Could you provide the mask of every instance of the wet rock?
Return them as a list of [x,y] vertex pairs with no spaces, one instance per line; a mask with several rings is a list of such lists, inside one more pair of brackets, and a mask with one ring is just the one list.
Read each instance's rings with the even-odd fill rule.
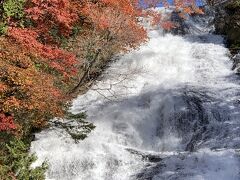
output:
[[185,23],[184,19],[180,17],[178,13],[177,12],[173,12],[171,15],[171,20],[176,26],[176,28],[171,29],[171,33],[177,35],[185,35],[189,33],[189,27],[187,23]]
[[234,49],[239,48],[240,48],[240,7],[237,3],[229,1],[228,3],[222,4],[216,7],[215,6],[216,11],[214,25],[215,23],[215,29],[217,34],[221,34],[226,35],[226,37],[228,41],[230,47]]
[[[204,15],[200,14],[194,13],[190,15],[186,15],[185,18],[179,15],[179,12],[174,12],[171,14],[170,21],[174,23],[175,27],[168,31],[171,33],[175,35],[180,35],[182,36],[192,34],[202,34],[211,32],[213,28],[212,29],[213,23],[213,11],[207,7],[199,7],[204,11]],[[202,26],[196,26],[196,24],[200,25]]]
[[160,162],[162,160],[162,156],[161,158],[158,154],[153,154],[145,153],[132,149],[128,148],[130,149],[125,149],[131,153],[142,157],[142,159],[151,163],[153,163]]
[[240,51],[235,55],[234,55],[232,59],[233,61],[233,65],[232,70],[233,70],[238,74],[240,74]]

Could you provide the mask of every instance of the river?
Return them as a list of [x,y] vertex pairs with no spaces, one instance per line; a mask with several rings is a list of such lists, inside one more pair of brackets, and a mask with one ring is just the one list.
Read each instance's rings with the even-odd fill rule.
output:
[[36,139],[32,142],[31,151],[37,153],[38,159],[35,165],[47,160],[50,168],[47,173],[47,179],[58,180],[240,180],[240,79],[231,69],[232,63],[229,57],[229,51],[225,47],[223,37],[211,34],[212,27],[208,25],[209,17],[202,17],[188,20],[189,33],[181,36],[165,33],[160,29],[149,29],[149,41],[138,49],[130,52],[111,64],[94,86],[85,94],[80,96],[74,100],[71,109],[73,113],[86,111],[88,116],[87,121],[93,122],[96,126],[86,139],[76,144],[62,129],[51,128],[36,134]]

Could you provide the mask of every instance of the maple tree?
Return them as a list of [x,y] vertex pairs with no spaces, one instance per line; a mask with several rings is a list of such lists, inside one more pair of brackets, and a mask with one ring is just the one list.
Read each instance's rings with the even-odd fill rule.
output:
[[[81,70],[82,64],[92,62],[92,59],[102,60],[110,57],[115,54],[123,52],[139,47],[139,45],[147,40],[147,31],[141,22],[142,17],[151,19],[153,25],[159,25],[166,29],[175,27],[170,21],[165,21],[160,12],[148,8],[157,7],[160,3],[167,8],[171,5],[175,5],[175,10],[181,15],[194,13],[192,12],[203,13],[197,8],[195,0],[174,0],[173,4],[169,4],[167,0],[61,0],[23,0],[19,1],[15,0],[5,0],[0,2],[1,15],[0,29],[7,35],[0,39],[1,48],[0,53],[0,109],[1,119],[0,124],[5,124],[1,130],[16,129],[13,123],[13,120],[17,124],[25,124],[29,123],[33,126],[43,126],[49,118],[63,114],[62,107],[64,99],[63,92],[56,82],[64,83],[68,80],[75,77],[77,73]],[[75,36],[74,43],[69,43],[65,48],[61,48],[64,42],[70,40]],[[26,120],[20,118],[25,116]]]
[[14,122],[23,126],[26,128],[25,131],[32,127],[38,128],[44,126],[46,123],[46,119],[51,118],[55,116],[61,116],[62,113],[61,104],[63,100],[62,96],[61,91],[54,86],[54,77],[36,68],[37,63],[33,61],[39,58],[29,54],[26,50],[13,41],[6,38],[0,38],[1,53],[0,54],[0,111],[1,117],[0,126],[4,121],[5,130],[12,129],[17,129],[12,122],[14,117]]
[[52,0],[43,1],[33,0],[28,0],[24,10],[26,18],[31,22],[31,26],[25,28],[13,26],[9,27],[8,31],[8,35],[15,39],[22,45],[29,49],[33,52],[47,59],[46,63],[61,73],[65,76],[70,76],[75,74],[76,70],[74,65],[77,64],[76,57],[72,54],[58,48],[60,42],[54,37],[57,36],[62,38],[66,38],[70,35],[72,28],[73,24],[77,19],[77,15],[72,11],[69,0],[58,0],[60,1]]
[[[0,0],[0,145],[9,142],[13,136],[19,138],[28,138],[35,130],[43,128],[48,124],[48,120],[57,117],[63,117],[66,112],[66,104],[73,96],[69,91],[85,84],[88,89],[89,86],[88,81],[93,81],[101,72],[109,60],[116,54],[123,53],[136,48],[148,40],[147,30],[144,26],[143,19],[149,19],[152,26],[159,26],[168,30],[176,26],[162,15],[160,11],[152,9],[160,4],[167,8],[173,5],[175,6],[174,11],[184,18],[186,14],[199,13],[203,13],[197,6],[195,0],[174,0],[173,4],[169,4],[167,0]],[[15,173],[11,164],[6,172],[1,172],[1,157],[0,159],[0,177],[15,177]],[[9,155],[6,150],[0,148],[0,156],[4,156]]]

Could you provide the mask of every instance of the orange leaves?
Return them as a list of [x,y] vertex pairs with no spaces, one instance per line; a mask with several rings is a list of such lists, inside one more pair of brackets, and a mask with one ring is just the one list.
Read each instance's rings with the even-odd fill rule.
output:
[[[62,106],[61,106],[63,99],[62,93],[59,89],[54,86],[54,78],[50,75],[36,69],[33,61],[38,59],[31,54],[26,52],[26,50],[17,44],[13,41],[10,41],[5,38],[0,38],[0,47],[4,49],[3,55],[0,59],[0,111],[4,114],[12,114],[11,119],[21,125],[24,124],[30,124],[28,125],[34,124],[40,120],[43,122],[43,119],[47,120],[47,118],[62,115]],[[2,123],[6,123],[5,119]],[[28,57],[31,56],[31,59]],[[0,124],[1,127],[1,121]]]
[[25,6],[25,15],[31,22],[31,26],[25,27],[19,27],[14,23],[9,22],[8,32],[6,37],[0,37],[0,111],[3,115],[12,114],[11,118],[4,117],[2,123],[0,119],[0,126],[5,127],[1,129],[7,130],[12,127],[3,125],[8,121],[14,121],[26,128],[36,125],[39,127],[44,126],[47,120],[56,116],[61,116],[63,113],[62,107],[63,99],[63,94],[59,87],[56,87],[56,77],[59,78],[57,82],[62,83],[63,79],[76,75],[78,62],[74,54],[65,50],[60,49],[60,44],[59,39],[69,38],[75,22],[77,22],[78,18],[77,10],[72,5],[70,0],[46,0],[42,1],[36,0],[27,0]]
[[64,37],[68,38],[72,30],[73,25],[77,21],[78,17],[76,10],[71,4],[69,0],[46,0],[42,1],[36,0],[28,0],[26,4],[26,8],[25,10],[27,17],[31,19],[34,25],[34,26],[27,28],[10,27],[8,30],[8,35],[15,39],[19,44],[28,49],[33,53],[40,56],[44,59],[47,59],[46,63],[64,76],[68,77],[72,76],[76,74],[76,64],[78,63],[74,54],[60,49],[59,44],[52,36],[51,31],[55,28],[57,32],[56,32],[55,36]]
[[178,14],[181,18],[186,19],[187,17],[187,15],[198,14],[203,14],[203,11],[199,8],[198,8],[196,4],[196,0],[173,0],[171,4],[170,1],[164,0],[143,0],[145,8],[146,7],[154,7],[152,8],[144,10],[146,11],[142,14],[144,18],[145,17],[148,17],[151,21],[153,26],[159,25],[160,26],[164,29],[169,30],[173,28],[175,28],[175,24],[174,24],[166,19],[169,19],[166,17],[162,17],[158,10],[157,11],[153,10],[153,8],[158,7],[159,4],[163,5],[165,8],[169,8],[170,4],[173,10],[178,13]]
[[147,17],[149,19],[150,17],[150,21],[152,26],[156,26],[160,24],[162,20],[162,14],[159,12],[155,11],[151,9],[143,11],[142,15],[143,17]]
[[200,8],[195,8],[194,12],[195,10],[195,13],[200,14],[204,14],[204,11]]
[[13,117],[11,116],[7,116],[3,113],[0,113],[0,132],[3,131],[11,131],[16,129],[17,127],[14,122],[13,119]]
[[164,22],[160,22],[162,23],[160,24],[162,28],[166,30],[170,30],[176,27],[174,23],[170,21],[162,21]]
[[[109,59],[111,55],[127,51],[138,46],[147,40],[147,33],[141,22],[142,17],[150,17],[152,20],[152,25],[159,25],[166,29],[174,28],[174,24],[164,19],[159,12],[146,10],[138,4],[143,0],[86,0],[82,1],[76,0],[27,0],[24,9],[26,22],[31,22],[23,28],[19,26],[20,23],[13,22],[9,19],[7,37],[0,37],[0,131],[7,130],[15,128],[13,121],[20,125],[30,124],[30,127],[40,127],[45,125],[47,119],[63,114],[62,106],[64,98],[60,87],[65,79],[69,79],[75,76],[78,70],[79,64],[75,54],[61,48],[63,44],[69,40],[76,29],[81,31],[76,39],[82,39],[76,46],[82,43],[81,50],[85,51],[79,56],[90,61],[94,59],[96,53],[100,48],[101,52],[98,58],[104,60]],[[194,0],[174,0],[176,10],[184,14],[201,13],[203,12],[196,7]],[[161,3],[167,8],[169,5],[167,0],[144,0],[146,7],[156,7],[157,4]],[[73,51],[78,47],[69,47],[67,43],[67,48]]]
[[98,6],[97,4],[91,3],[87,3],[82,10],[83,15],[85,15],[94,25],[102,30],[104,30],[108,28],[109,26],[109,18],[111,11],[109,11],[109,8],[105,7],[104,10]]
[[15,98],[17,97],[11,96],[6,98],[1,106],[1,110],[5,112],[12,112],[10,111],[15,110],[19,109],[21,103],[20,100],[19,100]]
[[29,29],[15,28],[14,27],[9,29],[8,34],[10,36],[16,40],[23,46],[30,50],[31,52],[41,56],[49,60],[44,63],[46,63],[50,65],[50,66],[58,71],[63,74],[65,74],[65,73],[69,76],[75,75],[76,71],[75,67],[73,66],[78,63],[77,62],[76,57],[72,54],[68,52],[61,50],[57,48],[54,48],[48,45],[44,45],[38,41],[37,42],[38,33],[34,31]]
[[[90,24],[89,28],[93,28],[101,34],[106,34],[107,31],[109,39],[117,39],[122,44],[120,48],[121,50],[125,50],[136,47],[147,39],[147,35],[142,25],[139,24],[139,17],[146,15],[145,11],[139,4],[143,1],[135,0],[99,0],[97,1],[87,0],[79,2],[78,0],[46,0],[42,1],[36,0],[27,0],[25,8],[26,17],[30,19],[33,25],[27,28],[9,27],[8,34],[23,46],[28,49],[33,53],[48,60],[44,62],[67,78],[75,75],[77,70],[78,63],[75,55],[60,48],[61,39],[69,38],[71,34],[74,25],[80,21],[85,21],[80,23],[84,26],[86,22]],[[190,14],[196,11],[201,12],[196,8],[194,0],[175,0],[174,3],[177,10],[182,9],[183,13]],[[152,25],[156,25],[160,24],[163,28],[169,29],[174,26],[169,22],[162,22],[162,16],[157,12],[152,12],[146,16],[152,16]],[[161,3],[167,8],[169,5],[167,0],[144,0],[144,3],[149,7],[154,7]]]
[[16,126],[13,121],[13,117],[11,116],[6,116],[5,114],[1,113],[0,116],[0,131],[6,131],[16,129]]
[[[145,0],[141,1],[137,0],[101,0],[95,1],[87,0],[82,2],[78,7],[78,15],[84,17],[84,21],[91,24],[90,26],[100,33],[110,32],[108,36],[112,39],[118,39],[118,42],[122,44],[121,50],[125,50],[136,47],[147,39],[146,30],[139,23],[140,20],[139,17],[150,17],[153,26],[159,25],[165,29],[169,29],[174,28],[174,24],[164,19],[159,12],[143,8],[156,7],[161,4],[167,8],[171,5],[167,0]],[[173,4],[175,8],[184,18],[186,14],[190,14],[200,12],[195,4],[195,0],[174,0]],[[78,2],[75,0],[76,4]]]
[[174,3],[176,10],[177,11],[181,11],[183,17],[185,12],[185,14],[191,14],[195,13],[199,14],[203,14],[203,11],[199,8],[197,7],[196,2],[198,1],[194,0],[175,0]]
[[183,12],[187,14],[192,14],[193,12],[192,8],[188,7],[184,7],[186,8],[183,8]]
[[189,6],[183,6],[182,9],[182,13],[189,14],[190,14],[190,15],[194,13],[199,14],[204,14],[203,10],[197,7],[196,6],[194,2],[191,2]]
[[108,38],[115,42],[119,47],[119,51],[126,51],[132,48],[136,48],[143,42],[147,39],[147,35],[142,25],[139,24],[139,17],[141,16],[142,12],[140,8],[137,0],[100,0],[96,3],[94,3],[89,1],[81,6],[83,7],[81,12],[91,24],[94,29],[100,33],[104,34],[108,34]]
[[6,85],[0,82],[0,93],[5,91],[7,87]]
[[53,25],[59,27],[61,31],[61,35],[68,36],[71,30],[73,24],[77,19],[77,15],[72,8],[70,3],[69,0],[47,0],[43,1],[35,0],[29,0],[27,4],[29,5],[25,11],[26,12],[28,17],[36,22],[37,27],[39,32],[44,33],[43,30],[46,28],[50,30],[50,29]]
[[138,0],[100,0],[100,2],[108,6],[109,7],[115,8],[117,9],[123,13],[127,15],[131,15],[135,16],[140,12],[136,11],[138,10],[139,3]]

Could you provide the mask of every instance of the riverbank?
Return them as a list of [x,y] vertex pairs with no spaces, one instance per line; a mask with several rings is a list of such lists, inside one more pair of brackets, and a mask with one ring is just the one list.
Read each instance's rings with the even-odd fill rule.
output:
[[[168,21],[164,22],[160,15],[155,11],[151,11],[147,12],[141,9],[136,4],[126,3],[120,3],[117,1],[105,1],[97,2],[87,1],[80,5],[75,0],[53,1],[49,0],[45,1],[23,1],[9,0],[0,2],[0,48],[0,143],[1,147],[0,154],[0,179],[6,179],[10,178],[21,179],[40,179],[44,178],[45,164],[36,169],[31,170],[30,165],[36,159],[28,153],[30,141],[34,140],[33,134],[50,127],[61,126],[72,137],[80,139],[86,137],[75,133],[69,132],[73,125],[66,122],[57,121],[50,120],[54,118],[72,120],[79,117],[77,123],[84,124],[84,113],[76,117],[68,113],[69,102],[80,93],[86,92],[101,74],[109,62],[120,53],[125,53],[131,50],[137,49],[140,45],[148,40],[147,31],[140,22],[139,16],[146,17],[154,20],[149,24],[158,25],[170,30],[174,25]],[[201,13],[201,10],[194,7],[184,6],[184,3],[180,5],[176,4],[179,9],[183,8],[182,15],[190,14],[194,12]],[[130,79],[141,73],[141,69],[136,69],[125,74],[121,73],[117,78]],[[113,98],[116,96],[112,89],[113,84],[110,83],[110,88],[105,89]],[[121,79],[120,81],[114,84],[126,88]],[[100,94],[102,89],[95,88],[95,93]],[[86,129],[94,128],[91,122]]]
[[217,34],[225,35],[226,37],[227,42],[228,46],[233,53],[240,50],[240,1],[238,0],[235,1],[227,2],[223,4],[220,4],[215,7],[216,11],[214,25],[215,23],[215,30]]
[[[42,1],[28,0],[5,0],[0,2],[0,180],[17,179],[23,180],[30,179],[44,179],[44,172],[47,168],[44,164],[38,168],[34,169],[30,168],[31,164],[36,158],[28,154],[30,144],[34,137],[34,133],[53,126],[61,126],[75,139],[83,139],[87,134],[77,134],[71,131],[72,127],[68,123],[67,119],[74,120],[80,127],[84,127],[87,133],[94,127],[91,123],[84,122],[84,113],[77,116],[68,113],[69,102],[80,93],[85,92],[100,75],[105,67],[117,54],[127,52],[132,49],[136,48],[147,39],[146,32],[138,22],[139,10],[136,5],[129,2],[120,4],[116,7],[117,0],[111,3],[105,2],[98,2],[84,1],[80,4],[74,0],[68,0],[54,1],[50,0]],[[52,118],[65,119],[67,122],[52,122]],[[103,13],[106,8],[108,13]],[[107,23],[104,19],[108,19]]]
[[236,1],[225,2],[221,4],[221,3],[215,6],[215,20],[214,18],[215,32],[217,34],[224,35],[226,40],[226,44],[230,51],[232,55],[231,59],[233,60],[233,68],[232,68],[238,75],[240,72],[240,1],[236,0]]
[[[183,36],[167,34],[160,29],[153,29],[149,31],[149,41],[136,50],[122,57],[119,61],[112,63],[103,76],[88,92],[73,101],[72,112],[77,113],[87,110],[88,120],[96,124],[96,129],[83,141],[77,144],[67,135],[56,129],[49,129],[36,134],[37,138],[32,144],[31,150],[37,153],[39,158],[36,164],[41,164],[45,159],[49,159],[49,169],[47,173],[47,179],[53,179],[64,180],[68,179],[99,180],[113,179],[122,180],[137,179],[141,180],[150,179],[204,179],[235,180],[239,179],[239,106],[238,102],[239,96],[239,80],[231,69],[232,64],[229,57],[229,51],[225,46],[223,37],[212,34],[213,30],[208,28],[208,17],[196,17],[196,19],[188,22],[193,31]],[[133,76],[128,72],[135,72]]]
[[[92,45],[92,50],[84,51],[78,48],[84,48],[85,44],[81,46],[80,42],[84,39],[80,36],[70,39],[67,45],[68,48],[72,48],[73,51],[78,51],[77,55],[81,57],[86,57],[91,53],[95,60],[86,65],[85,63],[78,67],[78,75],[66,83],[59,81],[60,75],[55,76],[55,83],[58,83],[58,87],[64,92],[64,98],[58,99],[59,104],[58,108],[61,112],[59,114],[55,113],[54,104],[55,100],[53,101],[50,87],[45,85],[49,84],[46,81],[47,76],[43,76],[44,79],[40,79],[41,81],[34,79],[31,80],[40,84],[39,89],[33,89],[41,92],[38,93],[45,93],[46,96],[42,97],[42,104],[47,102],[46,106],[48,110],[42,110],[42,115],[44,116],[41,121],[37,122],[31,117],[35,115],[36,121],[39,116],[36,112],[22,109],[15,111],[15,118],[17,114],[20,118],[17,122],[17,132],[14,127],[11,131],[5,132],[0,132],[0,180],[6,180],[16,178],[21,180],[32,179],[36,179],[40,180],[45,179],[45,171],[47,170],[47,166],[45,163],[34,169],[29,168],[36,159],[35,155],[29,155],[30,143],[35,139],[34,134],[46,128],[53,126],[60,125],[49,122],[49,120],[57,116],[61,118],[69,119],[68,107],[68,103],[79,94],[86,92],[101,74],[101,73],[107,65],[117,53],[110,50],[114,47],[110,45],[98,46],[100,45]],[[9,46],[10,44],[8,37],[0,37],[1,50],[7,52],[11,52],[11,54],[1,54],[1,62],[6,62],[5,64],[1,64],[1,68],[8,67],[8,63],[12,63],[13,59],[18,58],[19,54],[24,52],[24,50],[17,50],[17,43],[11,41],[11,50]],[[22,79],[29,73],[29,69],[23,65],[20,65],[24,67],[18,67],[18,64],[13,64],[14,70],[17,74],[19,69],[23,74]],[[10,90],[0,92],[2,104],[7,102],[8,94]],[[11,89],[17,92],[21,89],[21,86],[12,84]],[[33,58],[29,55],[23,55],[20,60],[20,64],[26,58],[30,64],[29,58]],[[8,74],[1,74],[1,81],[4,77],[10,80],[11,76]],[[87,127],[84,121],[84,118],[75,118],[75,120],[83,120],[84,123],[79,128]],[[97,36],[88,35],[89,43]],[[84,139],[87,134],[83,136],[83,132],[81,132],[79,137]],[[94,49],[98,49],[102,51],[94,54]],[[78,134],[72,134],[76,139]],[[41,74],[36,74],[39,79]],[[11,72],[10,69],[4,72]],[[41,105],[37,100],[37,105]],[[23,81],[23,87],[26,85]],[[5,129],[2,130],[7,130],[7,124]],[[18,76],[13,80],[17,80]],[[23,97],[27,99],[31,97]],[[51,115],[47,112],[53,113]],[[33,85],[31,88],[35,88]]]

